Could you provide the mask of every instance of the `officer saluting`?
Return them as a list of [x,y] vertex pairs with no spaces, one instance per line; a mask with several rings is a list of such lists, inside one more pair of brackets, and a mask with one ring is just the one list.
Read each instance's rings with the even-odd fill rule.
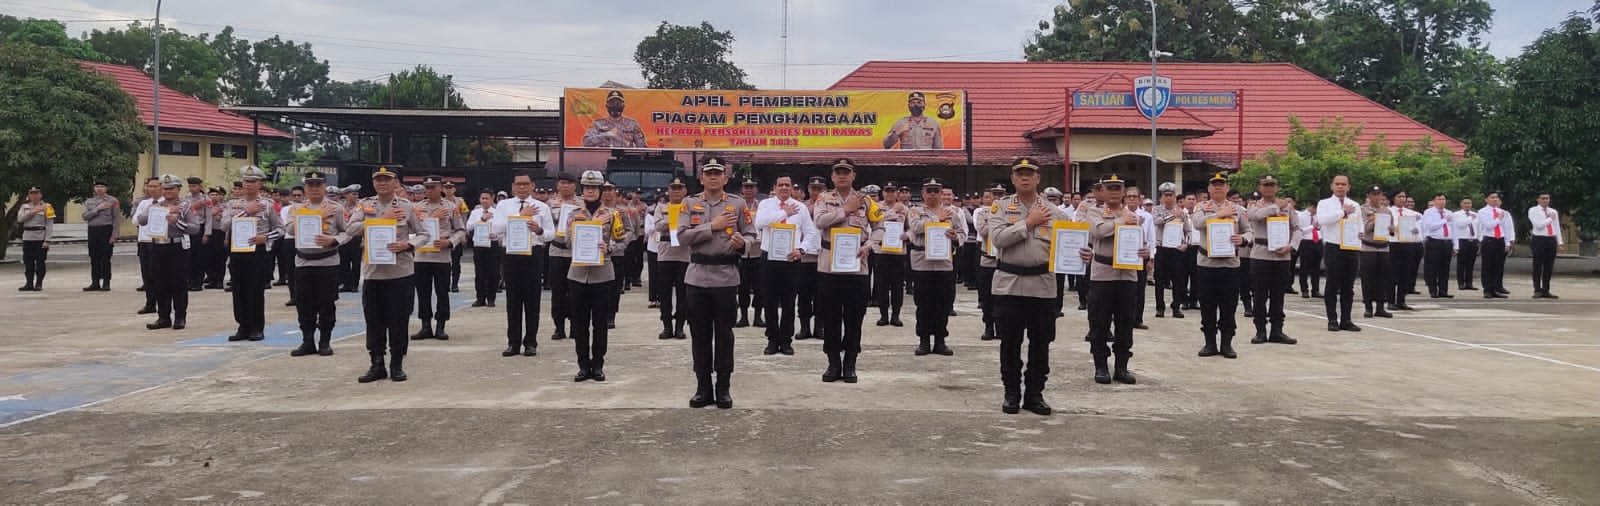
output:
[[[316,247],[296,247],[293,273],[297,304],[296,308],[302,339],[301,346],[291,352],[291,356],[305,356],[313,354],[332,356],[331,335],[334,326],[339,284],[339,245],[351,239],[346,232],[345,210],[338,204],[327,199],[326,175],[319,171],[308,171],[303,178],[306,201],[292,205],[286,214],[293,220],[298,220],[301,215],[315,215],[321,220],[321,233],[312,239]],[[298,234],[298,227],[290,226],[289,230]]]
[[[831,167],[835,190],[824,193],[813,208],[814,222],[822,237],[818,263],[817,312],[823,333],[824,348],[829,364],[822,376],[824,382],[844,381],[851,384],[857,381],[855,366],[860,349],[861,331],[870,285],[865,263],[873,245],[871,238],[876,224],[883,219],[882,213],[869,196],[851,189],[856,176],[854,164],[848,159],[840,159]],[[837,235],[855,235],[859,241],[855,270],[839,273],[834,267],[834,251],[832,241]]]
[[[1219,355],[1229,359],[1238,358],[1231,344],[1236,331],[1235,312],[1240,298],[1238,292],[1240,258],[1236,255],[1223,257],[1212,257],[1203,239],[1199,256],[1196,278],[1205,344],[1197,355],[1204,357]],[[1225,220],[1234,222],[1234,233],[1230,239],[1233,244],[1240,245],[1253,239],[1248,222],[1244,217],[1246,209],[1228,200],[1229,186],[1226,174],[1219,171],[1208,182],[1209,200],[1197,204],[1191,218],[1191,226],[1200,231],[1202,238],[1209,238],[1210,234],[1207,222],[1213,220]]]
[[[408,346],[407,330],[415,299],[413,294],[414,252],[418,247],[432,243],[434,239],[422,233],[421,224],[411,203],[397,194],[400,189],[397,172],[381,166],[372,176],[376,196],[362,199],[352,213],[347,233],[365,237],[362,270],[362,298],[363,314],[366,324],[366,343],[371,363],[369,371],[357,379],[359,383],[367,383],[385,379],[404,381],[408,378],[402,367]],[[368,233],[368,226],[379,226],[379,220],[394,225],[393,241],[386,244],[375,243]],[[392,262],[373,263],[374,249],[386,250],[392,254]],[[385,353],[392,354],[390,369],[385,369]]]
[[268,244],[284,235],[280,214],[274,210],[274,199],[260,193],[264,171],[248,164],[241,169],[242,190],[226,204],[221,218],[227,222],[228,244],[235,244],[234,233],[239,230],[233,225],[241,220],[252,220],[254,236],[247,239],[249,251],[233,251],[229,256],[234,317],[239,326],[237,333],[229,337],[229,341],[260,341],[264,339],[264,296],[272,260]]
[[[948,356],[954,354],[945,341],[949,335],[948,322],[956,294],[953,255],[955,249],[966,240],[967,222],[955,203],[944,202],[942,181],[937,178],[930,178],[922,184],[923,205],[911,211],[907,225],[907,233],[910,245],[910,267],[916,288],[914,296],[917,307],[916,333],[920,342],[914,353],[919,356],[931,353]],[[943,232],[947,241],[942,258],[929,258],[927,228],[931,224],[942,224],[946,226]],[[929,347],[930,337],[934,346]]]
[[[575,383],[591,379],[602,382],[606,380],[603,369],[608,343],[608,325],[615,308],[616,294],[614,261],[603,261],[601,265],[586,266],[570,265],[565,278],[570,284],[572,330],[570,336],[574,341],[579,370],[574,377]],[[581,182],[583,207],[573,211],[568,220],[566,235],[570,241],[576,239],[575,226],[582,222],[598,223],[605,232],[598,246],[602,260],[612,253],[620,253],[617,241],[625,241],[628,232],[620,212],[604,205],[601,199],[603,188],[607,184],[600,172],[591,170],[583,172]]]
[[[1115,241],[1118,226],[1139,226],[1140,218],[1133,209],[1125,205],[1124,182],[1115,174],[1110,174],[1100,181],[1106,204],[1102,207],[1089,207],[1083,220],[1090,224],[1090,236],[1093,243],[1092,271],[1089,301],[1089,320],[1091,328],[1088,334],[1095,366],[1095,382],[1108,385],[1114,379],[1119,383],[1134,384],[1137,380],[1128,370],[1134,327],[1137,322],[1141,287],[1138,271],[1114,268]],[[1115,354],[1115,374],[1108,371],[1107,358]],[[1140,249],[1140,258],[1149,258],[1149,252],[1147,247]]]
[[[1055,338],[1056,278],[1049,272],[1050,254],[1049,225],[1055,220],[1065,220],[1069,217],[1038,193],[1039,175],[1037,166],[1026,157],[1018,159],[1011,169],[1011,178],[1016,194],[996,201],[995,210],[989,217],[987,227],[991,242],[997,251],[996,271],[992,281],[996,323],[1002,341],[1000,351],[1001,374],[1005,391],[1002,411],[1017,414],[1019,407],[1041,415],[1048,415],[1053,411],[1042,395],[1049,372],[1049,345]],[[1020,353],[1024,337],[1029,341],[1027,361],[1023,361]],[[1025,379],[1026,392],[1021,390]]]
[[91,274],[91,284],[82,291],[108,291],[111,277],[111,259],[116,239],[114,231],[120,209],[120,204],[117,198],[107,194],[108,187],[105,183],[96,181],[94,185],[95,195],[84,202],[82,217],[87,227]]
[[[734,322],[737,292],[740,281],[739,264],[748,241],[754,240],[754,227],[745,220],[744,200],[727,195],[723,189],[727,179],[722,161],[713,157],[706,160],[701,169],[701,183],[706,191],[686,201],[689,219],[679,223],[680,242],[691,247],[691,259],[685,278],[691,329],[694,371],[697,379],[697,391],[688,403],[695,409],[714,403],[721,409],[732,408],[729,383],[733,370]],[[711,376],[713,369],[718,374],[713,398]]]
[[[415,340],[433,338],[447,341],[449,337],[445,330],[446,323],[450,318],[450,302],[449,293],[453,255],[452,250],[459,248],[465,241],[463,218],[459,211],[460,203],[443,198],[441,176],[431,175],[424,178],[425,200],[412,204],[419,223],[426,227],[431,219],[436,223],[437,237],[431,237],[431,243],[419,248],[415,256],[415,285],[418,307],[416,312],[422,323],[421,330],[410,337]],[[430,323],[437,321],[437,327],[430,327]]]

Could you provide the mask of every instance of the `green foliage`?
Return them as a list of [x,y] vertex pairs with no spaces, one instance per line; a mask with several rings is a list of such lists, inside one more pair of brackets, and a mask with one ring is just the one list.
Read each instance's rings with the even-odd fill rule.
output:
[[718,31],[708,22],[702,22],[698,27],[673,25],[663,21],[654,34],[644,38],[637,46],[634,59],[640,66],[650,89],[728,89],[741,90],[754,88],[745,82],[746,73],[726,58],[735,39],[730,31]]
[[[387,82],[376,86],[366,101],[369,107],[405,109],[467,109],[465,102],[448,77],[440,75],[430,67],[420,65],[411,70],[403,71],[390,77]],[[409,167],[439,167],[439,137],[408,137],[394,136],[393,141],[394,158]],[[447,151],[448,165],[458,165],[465,162],[467,152],[467,141],[463,139],[450,139]],[[388,150],[387,145],[378,148]]]
[[[149,144],[150,134],[139,118],[132,99],[107,78],[93,74],[58,52],[29,44],[0,42],[0,202],[15,202],[0,219],[0,237],[5,237],[14,223],[26,188],[38,185],[48,200],[61,209],[68,200],[80,200],[91,194],[93,182],[100,179],[110,184],[112,194],[126,195],[137,169],[139,155]],[[6,241],[0,241],[0,256],[4,255]]]
[[1600,145],[1600,80],[1600,33],[1591,19],[1574,15],[1555,28],[1547,30],[1510,64],[1510,89],[1475,139],[1474,149],[1488,161],[1490,188],[1503,191],[1506,208],[1522,209],[1533,205],[1538,193],[1550,192],[1555,207],[1565,210],[1583,234],[1591,238],[1600,232],[1600,164],[1594,156],[1595,147]]
[[[1230,0],[1158,0],[1156,26],[1160,49],[1173,53],[1176,61],[1236,62],[1243,61],[1291,61],[1312,27],[1313,12],[1310,0],[1265,0],[1247,3]],[[1024,55],[1030,61],[1149,61],[1151,13],[1148,0],[1072,0],[1054,8],[1051,20],[1039,22],[1039,29],[1024,47]]]
[[1452,198],[1479,196],[1482,186],[1484,162],[1477,157],[1459,158],[1442,146],[1434,144],[1428,138],[1390,150],[1386,141],[1380,137],[1364,147],[1357,143],[1362,128],[1337,121],[1322,121],[1316,129],[1306,128],[1299,119],[1290,116],[1291,132],[1286,152],[1269,151],[1259,159],[1246,161],[1243,171],[1233,177],[1232,187],[1244,193],[1255,191],[1257,178],[1270,173],[1279,179],[1282,194],[1294,197],[1298,203],[1314,202],[1329,195],[1329,183],[1338,175],[1349,176],[1352,186],[1352,195],[1365,195],[1365,188],[1378,184],[1387,192],[1404,190],[1415,195],[1433,195],[1441,192]]
[[227,102],[235,104],[278,106],[297,104],[312,97],[316,88],[328,81],[329,63],[316,57],[310,44],[284,40],[277,36],[254,42],[236,37],[231,26],[225,28],[208,42],[210,48],[222,61],[225,69],[222,75],[222,90]]
[[66,33],[64,24],[53,20],[28,19],[23,20],[10,16],[0,15],[0,42],[11,42],[26,43],[56,50],[70,58],[95,61],[107,61],[107,57],[83,42],[72,38]]
[[[217,103],[223,98],[217,83],[223,69],[222,60],[209,48],[207,35],[193,36],[164,26],[161,33],[161,81],[163,85],[212,103]],[[152,75],[154,71],[154,27],[135,22],[122,29],[92,30],[85,41],[97,51],[106,55],[111,63],[132,66]]]

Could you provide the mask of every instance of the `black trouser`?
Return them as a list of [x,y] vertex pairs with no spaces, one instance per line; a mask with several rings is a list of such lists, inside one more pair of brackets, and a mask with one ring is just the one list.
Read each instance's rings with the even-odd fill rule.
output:
[[321,330],[324,338],[329,338],[336,321],[336,302],[338,298],[339,280],[337,274],[338,266],[297,266],[293,273],[296,292],[296,305],[299,327],[305,340],[310,343],[314,331]]
[[1131,356],[1134,326],[1138,322],[1134,304],[1139,297],[1136,281],[1096,281],[1091,283],[1088,316],[1091,329],[1085,339],[1090,343],[1091,354],[1095,357],[1106,357],[1114,354],[1119,357]]
[[1056,282],[1056,293],[1054,301],[1057,313],[1061,313],[1064,305],[1064,298],[1066,282],[1066,274],[1054,274]]
[[224,286],[230,252],[226,232],[221,230],[213,230],[211,237],[204,246],[210,250],[209,260],[206,266],[206,284],[218,289]]
[[[684,279],[688,263],[679,261],[660,261],[657,269],[660,277],[651,279],[652,288],[658,286],[656,294],[659,303],[660,319],[664,324],[685,320],[687,316],[687,302],[686,287]],[[674,304],[675,300],[678,306],[675,311]]]
[[[234,316],[241,333],[263,332],[265,323],[264,308],[267,277],[264,273],[271,268],[272,257],[262,244],[255,252],[230,254],[230,272],[233,283],[232,299]],[[408,290],[404,295],[409,299],[411,295]]]
[[734,339],[733,326],[736,315],[736,305],[737,287],[705,288],[687,285],[685,292],[687,297],[686,302],[690,314],[691,342],[693,361],[693,370],[697,376],[708,375],[713,372],[731,374],[734,368]]
[[798,262],[764,260],[762,280],[765,308],[765,334],[770,344],[781,346],[790,344],[795,332],[795,308],[797,271],[805,265]]
[[1085,273],[1079,277],[1077,285],[1079,301],[1079,306],[1087,308],[1087,298],[1092,282],[1089,269],[1085,269]]
[[636,284],[642,284],[641,276],[643,272],[646,249],[646,245],[643,239],[636,239],[629,243],[625,251],[629,261],[626,280],[631,283]]
[[[877,254],[874,259],[873,274],[874,279],[873,296],[876,301],[881,317],[887,319],[891,314],[898,318],[903,306],[905,285],[907,280],[907,255]],[[913,280],[913,285],[918,282]]]
[[[537,245],[532,248],[533,256],[536,268],[544,274],[541,280],[542,284],[540,290],[548,290],[550,287],[550,258],[548,245]],[[564,270],[560,276],[565,277],[566,273]]]
[[341,289],[350,290],[356,289],[360,281],[360,268],[362,252],[362,242],[358,240],[353,240],[339,247]]
[[[272,251],[277,270],[276,279],[288,284],[291,280],[291,273],[293,266],[294,256],[293,243],[292,239],[281,238],[274,241],[274,243]],[[269,267],[263,276],[272,281],[273,277],[269,263]]]
[[1284,319],[1283,309],[1285,292],[1292,280],[1291,268],[1292,260],[1279,261],[1258,259],[1252,262],[1252,286],[1254,324],[1258,332],[1264,332],[1269,321],[1274,330],[1281,331]]
[[1493,291],[1505,291],[1503,283],[1505,261],[1507,252],[1505,240],[1501,238],[1485,238],[1481,240],[1483,265],[1481,274],[1482,288],[1487,294]]
[[646,251],[647,276],[650,282],[647,288],[648,301],[652,302],[659,302],[658,291],[660,283],[659,270],[659,257],[658,253]]
[[1321,285],[1321,280],[1323,272],[1322,259],[1322,247],[1320,242],[1303,239],[1297,252],[1299,287],[1300,291],[1307,293],[1308,288],[1315,292]]
[[1558,247],[1558,242],[1554,236],[1532,236],[1530,243],[1533,269],[1532,273],[1534,294],[1548,294]]
[[[542,277],[544,272],[539,269],[537,257],[530,255],[515,255],[505,254],[500,250],[495,250],[494,259],[503,261],[504,282],[506,287],[507,346],[514,348],[537,348],[537,333],[539,325],[539,307],[542,295]],[[494,299],[500,279],[481,279],[482,274],[480,270],[480,293],[487,293],[489,302]],[[552,300],[553,307],[557,301]]]
[[461,266],[462,258],[467,248],[459,247],[453,247],[451,250],[452,257],[450,275],[450,286],[453,288],[459,285],[459,280],[461,276]]
[[[842,353],[854,355],[860,352],[862,327],[870,281],[867,276],[852,274],[829,274],[818,272],[817,296],[814,300],[815,310],[821,327],[825,353],[831,356]],[[918,293],[933,287],[919,286]]]
[[[815,301],[818,289],[818,281],[820,274],[817,269],[817,262],[803,262],[796,269],[796,311],[798,320],[809,323],[817,314]],[[817,328],[813,329],[813,335],[821,330],[819,322]]]
[[1450,265],[1454,247],[1451,241],[1439,239],[1429,238],[1425,242],[1424,276],[1425,283],[1428,288],[1430,295],[1440,296],[1449,295]]
[[1247,310],[1253,310],[1253,301],[1251,275],[1252,259],[1240,257],[1240,266],[1236,271],[1239,294],[1239,299],[1243,304]]
[[[1136,307],[1134,315],[1135,323],[1142,324],[1146,307],[1146,294],[1149,276],[1149,271],[1147,267],[1138,271],[1136,280],[1138,288],[1136,299]],[[1065,283],[1058,280],[1058,292]]]
[[583,283],[568,281],[568,292],[571,298],[571,316],[572,326],[570,336],[574,342],[578,366],[583,370],[603,368],[608,344],[608,325],[613,309],[613,301],[619,281],[592,283]]
[[1405,304],[1406,296],[1415,289],[1419,262],[1422,256],[1422,245],[1418,243],[1400,243],[1391,245],[1390,261],[1393,265],[1391,271],[1395,294],[1391,300],[1394,304]]
[[961,255],[959,263],[955,265],[955,269],[959,269],[958,277],[960,275],[961,283],[970,288],[976,286],[976,271],[979,263],[980,249],[979,244],[972,242],[966,242],[961,245],[959,249]]
[[26,285],[31,286],[41,285],[46,273],[46,261],[48,250],[43,247],[45,240],[31,240],[23,242],[23,261],[26,279]]
[[[474,283],[474,293],[476,301],[491,302],[496,300],[502,273],[502,262],[505,254],[502,248],[493,245],[489,247],[473,247]],[[531,263],[531,255],[516,255],[520,257],[529,257]],[[537,283],[532,289],[539,290]]]
[[1163,311],[1168,307],[1165,301],[1164,290],[1170,288],[1173,294],[1172,309],[1177,312],[1180,305],[1187,300],[1187,270],[1184,264],[1186,257],[1185,252],[1174,248],[1157,248],[1155,260],[1155,274],[1156,282],[1155,299],[1157,303],[1157,311]]
[[1236,268],[1218,268],[1199,266],[1196,273],[1196,282],[1199,292],[1198,296],[1201,314],[1201,330],[1208,340],[1220,334],[1225,340],[1235,335],[1236,329],[1235,314],[1239,300],[1238,290],[1239,276]]
[[1480,240],[1471,240],[1461,239],[1459,243],[1459,251],[1456,256],[1456,275],[1459,287],[1463,289],[1473,287],[1473,270],[1478,257],[1479,245]]
[[[1322,255],[1326,270],[1326,284],[1323,292],[1326,317],[1329,323],[1337,324],[1351,321],[1351,311],[1354,299],[1354,285],[1359,266],[1365,263],[1358,252],[1343,250],[1338,244],[1325,242],[1322,247]],[[1362,285],[1365,293],[1378,287],[1367,287],[1365,281]]]
[[[1056,329],[1054,313],[1050,312],[1054,307],[1054,301],[1048,298],[1040,298],[1004,295],[995,295],[995,314],[997,329],[1001,341],[999,362],[1003,384],[1007,393],[1019,392],[1024,383],[1029,394],[1043,392],[1050,370],[1049,359],[1049,348],[1055,337]],[[1021,351],[1024,338],[1028,339],[1028,350],[1026,363],[1022,360]]]
[[170,244],[152,244],[149,253],[152,258],[152,273],[151,284],[147,285],[146,290],[155,292],[158,319],[169,320],[174,317],[178,319],[186,319],[188,303],[188,276],[190,256],[189,251],[183,249],[181,244],[175,242]]
[[209,246],[202,243],[203,234],[192,234],[190,238],[190,249],[186,251],[188,255],[187,276],[187,288],[191,290],[200,290],[204,285],[207,269],[211,256]]
[[[366,324],[366,346],[370,355],[380,356],[387,352],[397,357],[405,356],[409,342],[408,329],[415,299],[412,279],[408,276],[400,278],[383,280],[365,279],[362,289],[363,312]],[[234,294],[238,294],[238,282],[236,277]]]
[[986,325],[986,331],[988,331],[987,325],[994,322],[994,297],[992,293],[992,281],[996,267],[987,267],[980,265],[977,272],[978,292],[978,299],[980,310],[982,314],[982,320]]
[[956,293],[956,284],[953,271],[919,271],[913,270],[910,275],[917,280],[918,290],[913,294],[916,307],[916,316],[915,333],[920,338],[934,337],[941,340],[949,336],[949,313],[953,307]]
[[[1362,299],[1365,304],[1369,302],[1380,304],[1394,301],[1395,296],[1393,263],[1390,257],[1393,252],[1361,252],[1359,267],[1362,285]],[[1338,323],[1349,321],[1347,317]],[[1335,321],[1330,317],[1330,323]]]
[[140,285],[145,288],[144,292],[145,300],[144,308],[155,308],[156,304],[156,298],[154,292],[150,289],[153,284],[152,275],[152,258],[150,248],[153,243],[145,242],[138,242],[136,252],[140,267]]
[[425,324],[430,320],[445,322],[450,319],[449,279],[451,266],[448,262],[442,263],[415,262],[413,279],[417,300],[417,315]]
[[[569,284],[567,278],[571,265],[571,258],[549,255],[546,274],[546,282],[550,285],[552,294],[551,315],[556,334],[565,335],[566,324],[570,313]],[[510,281],[508,277],[507,288],[509,293]]]
[[740,284],[738,288],[738,307],[741,312],[754,305],[757,310],[764,307],[763,294],[760,285],[759,273],[761,264],[764,260],[760,257],[740,258],[739,263]]
[[1188,282],[1187,292],[1188,298],[1186,302],[1193,306],[1198,307],[1197,284],[1197,273],[1198,265],[1199,247],[1190,246],[1186,251],[1187,257],[1185,265]]
[[108,286],[111,278],[111,262],[114,246],[111,242],[113,230],[113,226],[109,225],[88,226],[88,251],[90,259],[91,277],[91,283],[105,282]]

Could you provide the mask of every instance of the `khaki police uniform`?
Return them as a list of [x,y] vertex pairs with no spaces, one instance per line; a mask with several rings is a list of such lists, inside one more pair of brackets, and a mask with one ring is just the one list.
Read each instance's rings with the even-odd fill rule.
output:
[[111,258],[114,251],[117,217],[120,206],[118,200],[110,195],[89,197],[83,204],[82,218],[87,227],[88,237],[88,249],[90,260],[91,284],[83,291],[108,291],[111,277]]
[[[294,268],[297,317],[303,343],[298,351],[299,356],[318,353],[324,356],[332,355],[331,334],[336,322],[336,303],[339,291],[339,245],[351,240],[346,229],[345,211],[342,206],[326,198],[321,202],[305,202],[292,205],[287,215],[296,220],[302,211],[321,215],[321,234],[333,237],[336,243],[327,247],[296,247]],[[287,229],[293,234],[299,231],[291,224]],[[298,236],[291,236],[291,240],[298,240]]]
[[[570,265],[564,279],[568,281],[572,326],[570,336],[574,342],[579,371],[574,381],[593,379],[604,382],[603,368],[608,347],[608,327],[616,308],[616,271],[614,257],[604,259],[603,265],[593,266]],[[570,244],[577,222],[598,221],[603,224],[607,252],[602,257],[619,250],[619,244],[625,244],[628,232],[621,212],[601,205],[598,201],[572,212],[565,234]]]
[[[240,196],[225,203],[223,213],[224,228],[227,232],[227,244],[232,244],[233,220],[254,219],[256,235],[266,237],[266,243],[254,246],[249,252],[233,252],[230,245],[229,265],[232,282],[233,311],[239,332],[229,337],[230,341],[248,340],[257,341],[264,339],[265,317],[264,313],[265,303],[264,296],[273,260],[270,245],[284,234],[280,213],[274,209],[274,200],[264,194],[258,194],[253,200]],[[258,207],[255,213],[248,212],[252,203]]]
[[[858,192],[833,190],[824,193],[813,208],[813,219],[821,237],[821,249],[818,259],[818,271],[817,296],[814,301],[824,340],[823,350],[829,361],[829,368],[823,379],[829,382],[840,379],[855,383],[855,361],[861,349],[861,328],[870,291],[868,267],[865,261],[859,261],[855,272],[836,272],[833,268],[833,251],[832,242],[836,234],[853,234],[859,237],[862,251],[869,251],[878,245],[872,238],[880,229],[881,216],[871,215],[878,207],[866,195]],[[869,199],[852,212],[845,212],[845,199],[854,199],[859,197]]]
[[[1052,221],[1069,219],[1066,213],[1048,203],[1043,196],[1035,193],[1029,201],[1014,195],[997,200],[987,221],[987,230],[996,253],[996,271],[991,282],[997,330],[1001,339],[1000,356],[1001,375],[1005,391],[1004,411],[1014,413],[1019,399],[1030,409],[1044,404],[1042,396],[1050,370],[1049,346],[1055,337],[1057,279],[1050,271],[1050,246]],[[1048,209],[1050,218],[1035,228],[1029,228],[1026,218],[1031,209],[1037,207]],[[1012,170],[1038,169],[1024,160]],[[1023,362],[1022,345],[1025,338],[1028,342],[1027,361]],[[1048,407],[1038,412],[1049,413]]]
[[1286,217],[1289,221],[1289,238],[1285,246],[1291,249],[1301,241],[1301,224],[1299,214],[1291,207],[1281,207],[1281,202],[1264,200],[1247,213],[1251,230],[1255,232],[1253,240],[1254,247],[1250,249],[1253,314],[1256,334],[1251,343],[1272,342],[1291,344],[1296,342],[1283,332],[1284,312],[1283,308],[1285,292],[1294,280],[1291,271],[1293,252],[1279,253],[1268,248],[1268,217]]
[[[949,317],[956,296],[956,282],[954,268],[955,251],[966,241],[968,225],[958,206],[946,205],[937,210],[927,206],[920,206],[910,211],[906,225],[912,282],[917,287],[913,295],[917,306],[915,332],[919,339],[916,355],[924,355],[930,352],[941,355],[954,355],[945,342],[949,335]],[[936,259],[928,257],[927,225],[936,223],[945,224],[955,235],[954,239],[946,236],[948,243],[945,257]],[[948,218],[941,218],[939,211],[949,212]]]
[[42,201],[37,204],[24,204],[18,214],[17,225],[21,230],[21,237],[24,248],[24,261],[26,284],[18,291],[40,291],[46,272],[46,259],[48,251],[48,241],[53,230],[53,222],[56,214],[52,205]]
[[[403,360],[408,350],[408,326],[415,301],[413,276],[415,272],[415,249],[433,242],[433,238],[424,234],[413,203],[399,196],[398,192],[386,199],[378,195],[362,199],[352,211],[352,219],[346,224],[349,237],[362,237],[364,246],[362,251],[362,306],[366,329],[366,345],[371,361],[370,370],[357,381],[364,383],[385,379],[404,382]],[[406,245],[407,249],[394,253],[394,264],[371,264],[368,249],[387,248],[387,244],[374,244],[366,239],[367,220],[395,220],[395,241]],[[385,370],[385,354],[391,357],[390,369]]]
[[[451,317],[449,290],[451,286],[454,251],[464,247],[466,239],[464,217],[459,210],[459,203],[444,199],[434,201],[425,199],[414,203],[412,210],[420,227],[429,219],[437,219],[439,235],[427,244],[420,246],[414,257],[414,284],[417,300],[417,315],[422,324],[421,330],[410,337],[418,340],[431,338],[447,340],[446,323]],[[446,246],[430,252],[439,240],[449,241]]]
[[[687,303],[689,308],[694,371],[698,382],[696,396],[690,400],[691,407],[703,407],[709,403],[711,372],[717,373],[716,400],[719,407],[732,407],[728,386],[734,367],[734,323],[737,292],[741,280],[739,264],[745,250],[735,246],[732,237],[738,235],[747,243],[756,239],[753,225],[745,220],[745,204],[744,199],[725,193],[715,197],[701,194],[685,200],[689,220],[680,221],[680,242],[691,248],[691,259],[685,277]],[[710,225],[720,215],[732,215],[732,224],[719,230]],[[702,170],[724,170],[719,162],[713,159]]]
[[1197,260],[1196,283],[1202,316],[1201,328],[1205,339],[1205,345],[1200,351],[1201,356],[1211,356],[1220,354],[1228,358],[1237,357],[1231,345],[1236,332],[1235,314],[1239,301],[1239,271],[1241,250],[1237,249],[1234,256],[1213,258],[1205,248],[1204,238],[1209,234],[1206,224],[1225,209],[1231,209],[1234,213],[1231,219],[1234,223],[1234,235],[1243,236],[1243,242],[1250,242],[1254,239],[1246,217],[1247,209],[1227,201],[1219,202],[1208,200],[1197,204],[1190,218],[1190,226],[1201,232],[1202,242]]

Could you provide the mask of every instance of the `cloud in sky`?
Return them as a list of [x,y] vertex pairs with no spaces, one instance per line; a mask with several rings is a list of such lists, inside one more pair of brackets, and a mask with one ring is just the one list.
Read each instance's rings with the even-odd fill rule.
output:
[[[339,80],[378,79],[422,63],[452,76],[473,108],[552,108],[563,87],[593,87],[607,80],[639,85],[643,80],[632,58],[635,45],[661,22],[696,24],[703,20],[735,34],[733,60],[749,74],[749,81],[762,89],[813,89],[826,87],[865,61],[917,59],[984,60],[1017,60],[1031,31],[1059,0],[926,0],[918,3],[829,0],[789,0],[788,72],[782,67],[782,1],[703,0],[694,2],[481,0],[459,4],[418,0],[264,0],[256,1],[166,0],[163,5],[162,20],[190,33],[214,33],[231,24],[240,36],[256,40],[280,33],[284,38],[311,43],[318,57],[331,61],[332,77]],[[124,26],[127,21],[97,22],[152,17],[153,0],[0,0],[0,13],[67,20],[70,33]],[[1487,39],[1494,54],[1515,56],[1543,30],[1553,26],[1569,12],[1586,8],[1587,0],[1490,0],[1496,9],[1496,21]]]

